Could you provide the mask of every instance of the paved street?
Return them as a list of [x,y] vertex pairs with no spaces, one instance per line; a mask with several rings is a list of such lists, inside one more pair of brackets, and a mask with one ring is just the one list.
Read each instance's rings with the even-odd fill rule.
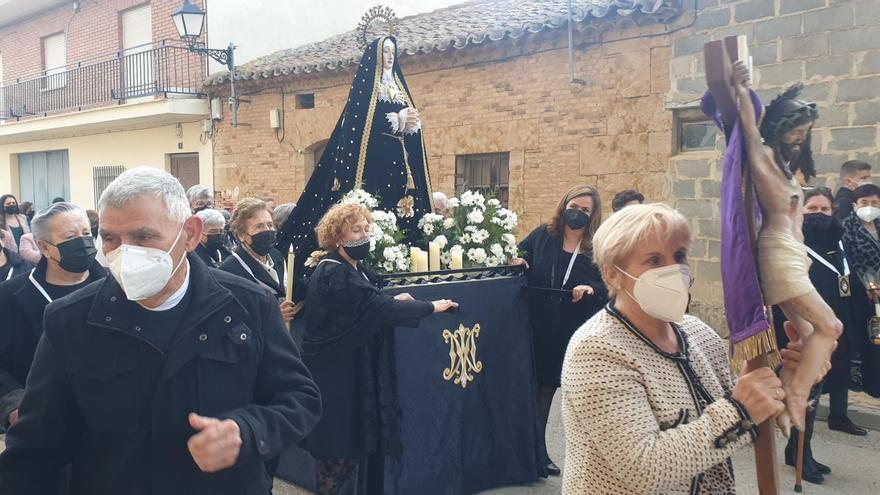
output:
[[[814,454],[817,459],[829,465],[834,471],[822,486],[804,484],[804,493],[819,495],[874,495],[880,492],[880,431],[872,430],[867,437],[857,437],[830,431],[825,423],[820,421],[816,427],[813,444]],[[749,495],[757,493],[753,450],[749,448],[741,451],[734,457],[738,493]],[[483,495],[547,495],[561,493],[561,477],[554,477],[528,486],[509,487],[488,491]],[[560,467],[564,468],[564,436],[559,409],[559,400],[554,404],[548,438],[551,455]],[[852,417],[871,418],[874,422],[868,426],[876,428],[880,417],[880,401],[868,397],[863,394],[853,394],[851,401]],[[793,493],[794,469],[783,465],[781,471],[782,493]],[[278,480],[273,495],[306,495],[307,492]],[[777,444],[781,463],[785,439],[778,437]],[[2,448],[2,436],[0,436],[0,448]]]

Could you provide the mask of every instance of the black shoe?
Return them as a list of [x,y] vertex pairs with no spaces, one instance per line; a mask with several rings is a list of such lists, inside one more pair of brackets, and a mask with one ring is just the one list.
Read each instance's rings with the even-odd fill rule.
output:
[[824,481],[824,477],[819,471],[815,470],[807,470],[805,466],[803,474],[802,479],[813,484],[822,484]]
[[549,461],[546,467],[546,469],[549,475],[556,476],[560,476],[561,472],[560,468],[553,462]]
[[828,425],[830,430],[838,431],[857,436],[866,436],[868,431],[854,424],[849,418],[839,419],[834,419],[828,418]]
[[831,474],[832,471],[830,467],[821,463],[820,463],[814,459],[811,459],[812,463],[816,470],[823,475],[826,475]]

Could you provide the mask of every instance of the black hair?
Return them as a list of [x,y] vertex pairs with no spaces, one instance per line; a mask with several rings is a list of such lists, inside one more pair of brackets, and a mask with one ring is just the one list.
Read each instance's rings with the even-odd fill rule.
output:
[[855,202],[859,199],[876,195],[880,199],[880,187],[874,184],[866,184],[861,186],[860,186],[854,190],[854,197],[853,202]]
[[833,194],[829,188],[822,186],[806,188],[804,190],[804,205],[813,197],[818,196],[822,196],[826,197],[833,206],[834,202]]
[[[760,132],[764,142],[774,150],[778,162],[782,161],[781,149],[783,144],[782,139],[785,134],[795,128],[815,121],[819,116],[815,103],[806,102],[798,98],[802,92],[803,86],[800,82],[788,88],[768,105],[763,119],[761,123]],[[816,176],[815,165],[811,150],[811,135],[809,132],[800,148],[800,152],[796,160],[789,164],[789,171],[793,174],[799,169],[807,181]]]
[[612,201],[612,211],[615,212],[619,210],[632,201],[637,201],[641,204],[645,199],[644,195],[637,191],[632,189],[628,189],[619,192],[615,195]]

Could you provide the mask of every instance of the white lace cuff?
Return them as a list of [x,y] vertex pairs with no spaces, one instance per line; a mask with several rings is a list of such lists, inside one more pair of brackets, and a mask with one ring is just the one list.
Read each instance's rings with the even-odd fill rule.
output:
[[394,112],[390,112],[386,114],[386,119],[391,127],[392,133],[399,133],[401,126],[401,122],[405,122],[405,120],[401,120],[399,114]]

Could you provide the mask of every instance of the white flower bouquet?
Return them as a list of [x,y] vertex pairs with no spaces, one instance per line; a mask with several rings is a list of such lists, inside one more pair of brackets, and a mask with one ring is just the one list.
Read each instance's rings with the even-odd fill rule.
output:
[[343,204],[350,203],[361,204],[370,211],[374,221],[371,232],[370,254],[364,262],[366,266],[379,273],[395,273],[407,271],[410,265],[408,247],[399,243],[405,236],[397,224],[397,216],[393,212],[375,209],[379,203],[377,199],[366,191],[360,189],[356,189],[349,192],[339,201]]
[[446,269],[450,266],[452,250],[461,250],[465,267],[491,267],[504,265],[517,255],[516,240],[512,232],[516,228],[518,220],[516,213],[502,206],[499,200],[492,198],[487,199],[482,193],[474,191],[466,191],[458,197],[449,198],[448,205],[452,214],[447,218],[430,212],[421,218],[418,225],[426,242],[436,242],[442,250],[441,263]]

